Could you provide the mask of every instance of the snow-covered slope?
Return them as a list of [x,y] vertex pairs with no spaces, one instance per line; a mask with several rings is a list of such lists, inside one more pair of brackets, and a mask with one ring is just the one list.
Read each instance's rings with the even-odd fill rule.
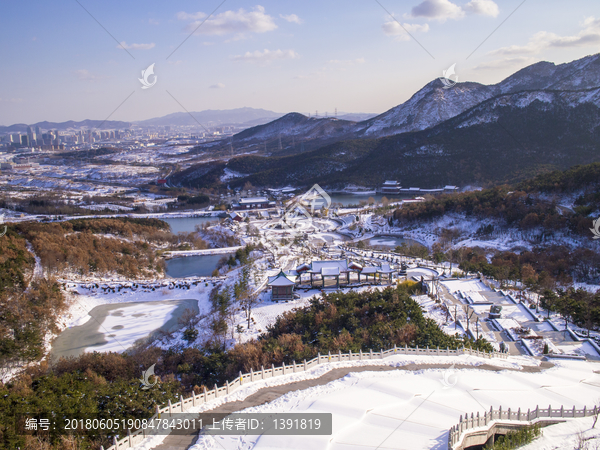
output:
[[365,137],[378,137],[418,130],[422,130],[441,123],[490,98],[498,91],[494,88],[476,83],[460,83],[449,89],[444,89],[442,82],[437,79],[429,83],[415,94],[406,102],[370,120],[358,124],[357,132]]

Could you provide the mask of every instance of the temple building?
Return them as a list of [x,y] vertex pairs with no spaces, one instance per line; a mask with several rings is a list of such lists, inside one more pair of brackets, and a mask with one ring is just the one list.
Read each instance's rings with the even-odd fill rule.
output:
[[[398,270],[387,264],[383,264],[379,266],[363,266],[355,262],[344,259],[345,260],[331,260],[313,261],[309,264],[305,263],[298,266],[295,271],[298,277],[298,282],[301,282],[303,274],[309,274],[311,287],[315,287],[315,282],[321,281],[321,287],[334,287],[339,288],[341,284],[350,284],[354,282],[367,282],[371,281],[381,283],[384,279],[391,283],[394,274],[398,274]],[[361,281],[361,276],[364,277]]]
[[287,274],[281,269],[277,275],[270,277],[268,277],[268,281],[267,285],[271,288],[272,292],[272,301],[287,300],[292,300],[294,295],[294,289],[296,282],[297,277],[291,274]]

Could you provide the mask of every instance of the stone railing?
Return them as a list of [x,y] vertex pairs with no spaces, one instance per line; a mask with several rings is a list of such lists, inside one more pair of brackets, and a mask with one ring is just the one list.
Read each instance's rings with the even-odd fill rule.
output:
[[[188,412],[188,408],[193,408],[215,400],[231,393],[243,386],[256,381],[294,373],[305,372],[321,364],[333,362],[342,362],[383,359],[390,356],[397,355],[459,356],[464,354],[486,358],[507,358],[506,354],[495,352],[489,353],[467,348],[456,349],[424,348],[398,347],[394,346],[394,349],[354,353],[330,353],[326,355],[319,354],[314,359],[300,363],[293,362],[292,364],[279,367],[272,366],[268,368],[261,367],[260,371],[251,371],[245,374],[240,373],[237,378],[221,387],[215,385],[214,389],[197,394],[193,392],[190,397],[174,404],[169,401],[167,406],[161,408],[157,406],[156,412],[149,421],[161,417],[166,414]],[[119,440],[114,436],[114,443],[106,450],[121,450],[141,443],[144,438],[153,435],[151,431],[140,429],[132,432],[128,429],[127,436]]]
[[537,423],[545,425],[558,423],[570,418],[582,418],[597,415],[600,411],[598,407],[578,409],[574,406],[568,409],[563,406],[559,408],[554,408],[550,405],[547,409],[542,409],[538,406],[533,410],[522,411],[520,407],[518,410],[503,410],[501,406],[497,411],[492,408],[481,416],[478,411],[476,416],[472,413],[460,417],[459,423],[451,428],[448,435],[448,450],[462,450],[467,447],[475,445],[483,445],[500,430],[504,435],[506,431],[515,430],[524,426],[533,425]]

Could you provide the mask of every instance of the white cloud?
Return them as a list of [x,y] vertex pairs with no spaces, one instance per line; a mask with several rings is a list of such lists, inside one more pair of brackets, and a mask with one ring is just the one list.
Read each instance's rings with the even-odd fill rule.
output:
[[476,70],[480,70],[495,69],[519,66],[523,67],[532,63],[539,59],[533,56],[539,54],[545,50],[553,48],[569,48],[584,47],[588,46],[595,47],[600,44],[600,20],[590,16],[580,23],[581,30],[576,35],[561,36],[552,32],[540,31],[531,36],[525,45],[513,45],[500,48],[492,51],[486,55],[496,57],[498,59],[483,63],[475,67]]
[[226,86],[222,83],[217,83],[210,86],[208,87],[211,89],[220,89],[225,87]]
[[93,74],[86,69],[78,69],[80,70],[75,70],[74,73],[78,78],[79,79],[85,81],[94,81],[99,80],[106,77],[98,75]]
[[458,19],[463,17],[465,13],[461,7],[447,0],[426,0],[411,9],[411,17],[424,17],[428,19],[434,19],[442,21],[449,19]]
[[244,55],[237,55],[231,58],[235,61],[243,61],[255,63],[268,63],[274,60],[293,59],[297,58],[299,55],[293,50],[280,50],[280,49],[273,51],[266,49],[263,51],[246,52]]
[[261,6],[255,6],[253,10],[248,12],[241,8],[236,11],[229,10],[211,17],[202,24],[207,16],[204,12],[192,13],[179,12],[176,17],[181,20],[192,20],[185,28],[186,32],[191,32],[195,30],[195,34],[214,35],[240,34],[251,33],[262,33],[276,29],[277,27],[272,16],[265,14],[265,8]]
[[499,7],[494,1],[490,0],[472,0],[463,7],[463,10],[469,13],[495,17],[499,16]]
[[333,64],[349,64],[347,65],[356,64],[363,64],[366,62],[364,58],[355,58],[357,59],[345,60],[332,60],[328,61],[328,63]]
[[429,31],[429,24],[417,24],[403,23],[402,26],[395,20],[391,19],[382,25],[382,29],[387,36],[395,36],[399,40],[409,40],[410,38],[409,33],[414,34],[418,32],[424,33]]
[[280,18],[281,18],[289,22],[300,24],[303,23],[303,20],[301,19],[295,14],[286,15],[280,14]]
[[458,5],[448,0],[425,0],[411,9],[411,14],[406,17],[423,17],[429,20],[436,20],[443,22],[449,19],[462,19],[468,14],[474,14],[495,17],[499,15],[499,9],[497,4],[492,0],[472,0],[463,6]]
[[121,41],[119,45],[117,45],[117,48],[121,49],[123,48],[129,50],[129,49],[138,50],[147,50],[151,49],[155,47],[155,43],[143,44],[138,44],[134,43],[132,44],[128,44],[124,41]]
[[550,48],[569,48],[598,45],[600,42],[600,20],[593,17],[587,17],[580,25],[581,29],[576,35],[566,36],[561,36],[551,32],[541,31],[534,34],[525,45],[514,45],[500,48],[487,54],[496,56],[529,55],[539,54],[542,50]]
[[24,99],[20,98],[0,98],[0,102],[5,103],[22,103]]
[[496,60],[491,61],[482,63],[474,67],[473,70],[494,70],[494,71],[506,69],[522,68],[534,63],[538,60],[534,57],[520,56],[515,57]]
[[151,18],[148,20],[149,24],[154,25],[159,25],[159,21]]

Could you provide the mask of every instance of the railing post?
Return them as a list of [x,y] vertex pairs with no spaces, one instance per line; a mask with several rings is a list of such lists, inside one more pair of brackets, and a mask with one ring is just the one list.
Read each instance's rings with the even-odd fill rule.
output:
[[206,386],[203,386],[203,389],[204,403],[208,402],[207,401],[207,391]]
[[321,361],[321,355],[319,351],[318,353],[318,364],[322,363],[321,362],[320,359]]
[[551,405],[549,405],[548,413],[548,417],[552,418],[550,417],[552,417]]
[[129,448],[130,447],[134,446],[133,445],[131,433],[131,431],[129,428],[127,431],[128,439]]
[[272,377],[276,376],[275,375],[275,369],[274,364],[271,365]]
[[241,371],[239,371],[240,385],[240,386],[243,385],[243,375]]
[[352,361],[352,352],[353,351],[349,350],[349,361]]
[[530,421],[531,419],[530,414],[530,410],[528,407],[527,417],[527,421]]
[[408,351],[407,344],[405,344],[404,353],[406,356],[408,353]]
[[363,361],[361,360],[363,360],[363,356],[362,349],[360,349],[359,352],[359,360]]
[[380,349],[380,353],[381,359],[384,359],[384,354],[383,349]]
[[519,407],[518,411],[517,415],[518,413],[517,420],[520,421],[521,421],[521,408]]
[[254,380],[254,373],[252,367],[250,370],[250,379],[252,383]]
[[307,363],[305,358],[303,361],[304,369],[305,372],[307,369]]
[[218,396],[218,388],[216,384],[214,386],[215,398],[219,397]]
[[394,345],[394,354],[398,353],[397,352],[397,347],[395,343]]
[[561,413],[560,417],[563,418],[564,418],[564,406],[562,405],[561,404],[560,415]]
[[264,374],[265,375],[264,367],[265,366],[261,365],[261,379],[264,379],[265,378]]
[[369,350],[370,354],[370,358],[368,359],[372,360],[373,358],[373,353],[372,349]]
[[437,346],[436,349],[436,355],[438,356],[440,355],[439,346]]
[[342,354],[341,350],[338,350],[338,361],[341,362],[342,360]]
[[195,407],[196,405],[196,396],[194,391],[192,391],[192,406]]
[[574,404],[573,409],[573,418],[577,417],[576,416],[576,409]]
[[293,373],[296,373],[296,364],[294,359],[293,362]]
[[282,375],[283,375],[287,374],[285,373],[285,369],[286,367],[284,362],[282,362]]

